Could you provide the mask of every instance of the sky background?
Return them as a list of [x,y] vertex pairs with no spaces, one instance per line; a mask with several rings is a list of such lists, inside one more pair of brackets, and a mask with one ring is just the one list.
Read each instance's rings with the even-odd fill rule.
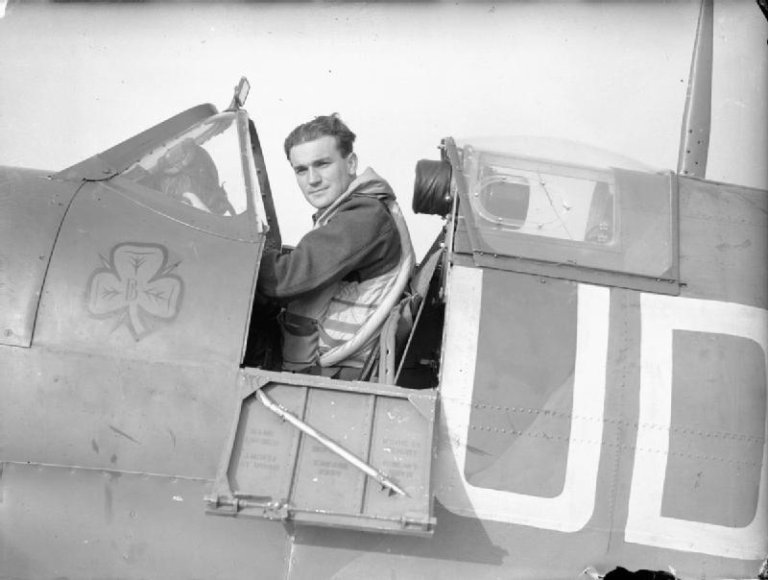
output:
[[[528,135],[567,139],[614,151],[658,169],[676,169],[681,125],[699,2],[592,2],[416,3],[226,3],[74,4],[8,3],[0,14],[0,164],[60,171],[187,108],[206,101],[224,109],[240,76],[248,76],[253,89],[246,105],[259,130],[285,243],[295,243],[309,226],[312,210],[303,200],[282,151],[282,142],[292,127],[319,114],[338,112],[358,136],[356,147],[362,167],[370,165],[391,182],[405,211],[420,257],[443,222],[437,216],[414,216],[410,211],[415,163],[422,158],[437,158],[441,137]],[[708,179],[768,189],[768,24],[753,0],[715,1],[713,106]]]

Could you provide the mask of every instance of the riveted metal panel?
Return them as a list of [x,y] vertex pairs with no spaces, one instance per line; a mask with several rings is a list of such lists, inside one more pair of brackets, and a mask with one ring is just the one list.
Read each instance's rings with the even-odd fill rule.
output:
[[[658,488],[671,496],[659,506],[659,515],[681,518],[706,531],[705,521],[739,525],[751,514],[759,520],[764,512],[742,491],[754,489],[764,449],[765,405],[764,365],[753,349],[746,371],[729,373],[736,360],[723,365],[721,340],[709,341],[709,353],[701,353],[702,342],[691,342],[689,353],[680,353],[677,336],[671,350],[669,388],[683,376],[688,383],[672,401],[671,425],[642,415],[641,397],[665,390],[661,380],[643,381],[651,344],[655,348],[661,338],[642,316],[649,296],[669,308],[659,311],[659,320],[668,320],[687,299],[584,285],[480,268],[453,266],[448,277],[445,339],[441,369],[441,424],[435,499],[448,513],[437,510],[439,524],[429,546],[391,541],[365,542],[348,535],[322,538],[305,529],[298,534],[292,578],[309,578],[322,544],[349,542],[350,549],[333,554],[332,577],[353,578],[367,568],[394,575],[405,568],[416,577],[436,577],[509,578],[572,578],[588,566],[607,571],[620,564],[629,569],[676,569],[682,577],[752,577],[763,558],[739,557],[735,542],[730,556],[676,548],[671,543],[650,545],[628,539],[630,503],[637,494],[647,495],[650,485],[633,485],[640,456],[664,457],[665,469],[643,470],[646,482],[669,482],[673,489]],[[573,499],[563,517],[534,522],[556,506],[563,491],[573,490],[590,476],[595,487]],[[588,502],[594,502],[577,529],[565,533],[555,530]],[[683,494],[718,499],[723,505],[715,507],[676,498]],[[694,373],[686,371],[700,353],[715,360]],[[643,431],[655,433],[664,446],[639,440]],[[716,375],[744,381],[736,391]],[[758,530],[752,538],[765,543],[765,534]],[[684,539],[694,545],[700,538],[693,533]],[[708,313],[703,310],[692,319],[705,319]],[[694,397],[686,394],[691,388],[701,391]],[[713,423],[711,416],[729,415]],[[745,425],[732,427],[743,416]],[[661,523],[650,532],[665,530]],[[463,548],[472,537],[471,550]]]
[[60,224],[78,185],[53,182],[46,178],[47,172],[21,169],[0,168],[0,344],[28,347],[31,343],[35,318],[44,278]]
[[0,460],[27,461],[194,477],[213,478],[233,420],[232,410],[237,400],[237,368],[226,369],[219,365],[185,364],[37,348],[27,349],[0,347],[0,391],[4,396],[0,408]]
[[715,332],[676,330],[673,334],[673,354],[672,393],[669,441],[669,456],[661,511],[665,517],[706,522],[730,528],[748,527],[762,507],[758,504],[767,424],[766,356],[758,342],[746,338]]
[[207,516],[202,508],[201,498],[209,484],[208,480],[176,478],[145,474],[25,464],[5,463],[0,481],[0,577],[18,580],[88,579],[241,580],[284,578],[287,568],[291,542],[283,526],[256,520],[245,521]]
[[680,177],[680,273],[684,296],[733,302],[764,308],[768,308],[768,192],[761,190],[685,177]]
[[577,284],[569,281],[545,279],[511,272],[484,271],[477,348],[477,359],[472,396],[476,402],[470,414],[471,427],[467,434],[467,446],[475,451],[467,456],[464,475],[472,485],[540,497],[555,497],[562,493],[569,454],[577,333]]

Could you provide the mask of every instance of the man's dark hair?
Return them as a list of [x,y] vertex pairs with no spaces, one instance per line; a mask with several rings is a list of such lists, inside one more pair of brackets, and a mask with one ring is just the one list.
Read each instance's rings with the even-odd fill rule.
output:
[[321,138],[325,136],[331,136],[335,138],[337,147],[342,157],[346,158],[353,150],[353,146],[356,136],[339,117],[338,112],[331,115],[317,116],[312,120],[298,126],[289,134],[284,143],[284,149],[286,156],[290,161],[290,151],[294,146]]

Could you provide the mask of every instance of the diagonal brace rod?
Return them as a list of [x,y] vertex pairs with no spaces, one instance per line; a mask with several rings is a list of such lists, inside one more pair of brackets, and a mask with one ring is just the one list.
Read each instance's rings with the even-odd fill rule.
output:
[[273,400],[261,388],[256,391],[257,399],[268,409],[282,418],[313,439],[344,459],[355,467],[374,479],[380,484],[393,492],[403,496],[408,497],[407,493],[382,472],[368,464],[358,457],[285,409]]

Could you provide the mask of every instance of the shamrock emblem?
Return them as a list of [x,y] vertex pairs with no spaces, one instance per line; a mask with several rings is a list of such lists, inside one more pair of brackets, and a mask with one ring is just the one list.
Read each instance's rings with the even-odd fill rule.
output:
[[183,294],[183,283],[180,277],[170,274],[180,262],[168,265],[168,256],[166,248],[158,244],[124,243],[113,247],[109,261],[100,255],[104,267],[97,269],[90,278],[87,305],[89,312],[96,318],[118,317],[116,328],[124,323],[137,341],[151,332],[153,320],[171,320],[177,315]]

